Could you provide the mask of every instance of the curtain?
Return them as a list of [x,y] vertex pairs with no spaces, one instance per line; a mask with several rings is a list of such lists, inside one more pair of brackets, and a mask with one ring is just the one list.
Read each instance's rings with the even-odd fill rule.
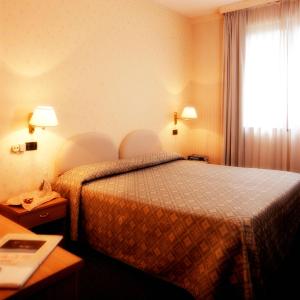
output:
[[225,164],[229,165],[300,171],[300,78],[298,74],[300,70],[300,0],[296,1],[283,1],[279,4],[275,4],[261,8],[252,9],[226,14],[224,26],[224,92]]

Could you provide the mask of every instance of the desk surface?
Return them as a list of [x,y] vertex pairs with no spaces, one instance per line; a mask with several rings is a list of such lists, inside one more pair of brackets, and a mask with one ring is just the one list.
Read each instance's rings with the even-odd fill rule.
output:
[[[82,264],[82,260],[78,257],[70,253],[59,247],[56,247],[53,251],[33,274],[31,277],[21,289],[0,289],[0,299],[4,299],[13,295],[18,294],[18,295],[30,293],[48,286],[57,281],[67,276],[76,271],[80,268]],[[30,231],[19,225],[0,215],[0,238],[8,233],[31,233]]]

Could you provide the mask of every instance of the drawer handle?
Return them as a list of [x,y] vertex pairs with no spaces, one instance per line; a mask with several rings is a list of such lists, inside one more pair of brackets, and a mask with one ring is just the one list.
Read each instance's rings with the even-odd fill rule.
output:
[[45,218],[49,216],[49,213],[47,212],[39,215],[41,219],[42,218]]

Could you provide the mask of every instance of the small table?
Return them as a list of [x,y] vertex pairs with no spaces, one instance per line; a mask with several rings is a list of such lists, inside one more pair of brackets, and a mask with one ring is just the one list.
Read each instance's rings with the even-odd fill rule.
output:
[[[33,274],[21,289],[0,289],[0,300],[9,298],[14,299],[78,299],[78,279],[79,271],[83,263],[80,258],[66,251],[59,247],[56,247]],[[0,215],[0,238],[8,233],[30,233],[30,231],[6,218]]]
[[0,214],[1,214],[19,224],[25,227],[30,229],[37,226],[50,222],[66,218],[67,214],[68,200],[60,197],[53,200],[47,202],[37,207],[30,211],[25,210],[22,206],[11,206],[0,204]]

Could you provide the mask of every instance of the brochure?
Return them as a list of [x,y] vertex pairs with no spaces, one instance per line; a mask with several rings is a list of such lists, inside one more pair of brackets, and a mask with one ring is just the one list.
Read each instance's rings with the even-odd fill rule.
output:
[[62,239],[62,236],[52,235],[19,234],[8,234],[0,239],[0,288],[21,288],[38,267],[54,249]]

